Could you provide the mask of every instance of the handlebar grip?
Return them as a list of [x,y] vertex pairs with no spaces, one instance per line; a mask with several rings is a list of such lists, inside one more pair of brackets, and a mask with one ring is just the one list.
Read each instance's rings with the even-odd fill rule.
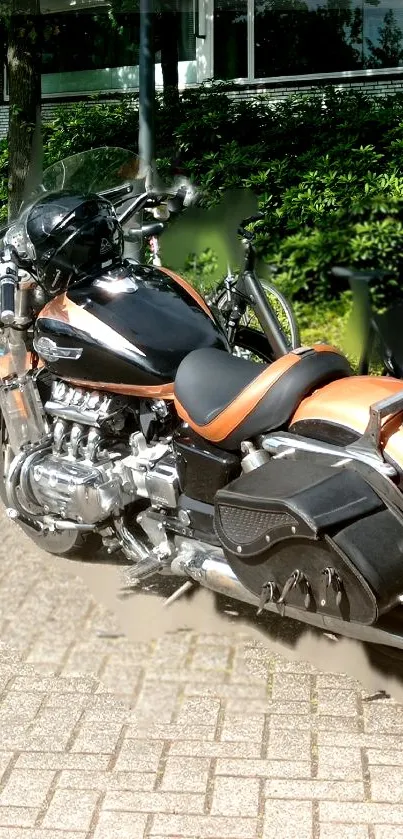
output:
[[0,282],[0,321],[7,326],[13,324],[15,317],[15,293],[16,287],[14,279],[5,276]]

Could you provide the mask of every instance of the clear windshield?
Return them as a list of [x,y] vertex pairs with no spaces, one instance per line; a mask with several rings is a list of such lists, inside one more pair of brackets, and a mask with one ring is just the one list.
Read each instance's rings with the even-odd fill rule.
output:
[[111,147],[104,147],[83,152],[64,159],[54,164],[43,172],[42,185],[36,193],[51,192],[62,190],[76,190],[80,192],[91,192],[100,193],[117,187],[126,183],[131,183],[133,187],[132,195],[139,194],[145,190],[145,180],[142,176],[139,156],[126,149]]

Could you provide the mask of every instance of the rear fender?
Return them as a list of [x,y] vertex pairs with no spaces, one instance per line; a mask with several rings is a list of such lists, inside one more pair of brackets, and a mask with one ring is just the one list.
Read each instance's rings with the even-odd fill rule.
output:
[[[362,436],[368,425],[371,405],[399,392],[403,392],[403,382],[396,378],[368,376],[352,376],[331,383],[319,389],[302,401],[290,422],[289,431],[304,435],[304,426],[313,421],[331,424],[354,432]],[[382,424],[381,446],[384,452],[403,472],[403,412],[390,417],[386,417]]]

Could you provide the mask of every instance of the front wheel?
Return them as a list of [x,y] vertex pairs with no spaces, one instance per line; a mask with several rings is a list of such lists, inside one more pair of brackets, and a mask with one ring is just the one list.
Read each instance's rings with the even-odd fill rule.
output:
[[[275,360],[275,355],[252,308],[248,306],[239,323],[234,343],[234,354],[249,358],[253,358],[270,363]],[[260,284],[264,290],[267,301],[278,321],[290,351],[300,346],[300,334],[293,310],[287,299],[276,287],[265,280],[259,279]],[[209,302],[211,306],[216,308],[220,316],[224,317],[224,308],[227,302],[227,293],[222,282],[215,291]]]
[[[48,531],[41,533],[29,526],[18,522],[18,525],[31,540],[40,548],[49,553],[61,556],[69,556],[82,559],[87,559],[94,555],[95,551],[100,547],[101,541],[98,534],[83,534],[73,530],[66,530],[59,532],[52,532]],[[9,507],[5,485],[4,467],[6,462],[10,463],[14,455],[8,442],[7,430],[3,418],[0,413],[1,432],[0,469],[0,498],[5,508]]]

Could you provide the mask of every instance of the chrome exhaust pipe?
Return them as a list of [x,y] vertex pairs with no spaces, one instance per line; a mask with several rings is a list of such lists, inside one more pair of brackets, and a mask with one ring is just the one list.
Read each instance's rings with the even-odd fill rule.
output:
[[203,586],[219,594],[253,605],[258,605],[258,598],[246,589],[226,562],[212,557],[205,557],[200,565],[197,559],[190,561],[186,568],[188,575]]
[[[316,628],[323,632],[346,637],[358,641],[393,647],[403,651],[403,634],[383,628],[345,621],[315,612],[304,611],[295,607],[268,601],[262,609],[282,617],[289,618]],[[205,549],[196,553],[182,564],[182,572],[200,585],[217,593],[248,604],[254,606],[259,607],[259,599],[245,588],[224,559],[220,559],[221,554],[212,548],[209,554]]]

